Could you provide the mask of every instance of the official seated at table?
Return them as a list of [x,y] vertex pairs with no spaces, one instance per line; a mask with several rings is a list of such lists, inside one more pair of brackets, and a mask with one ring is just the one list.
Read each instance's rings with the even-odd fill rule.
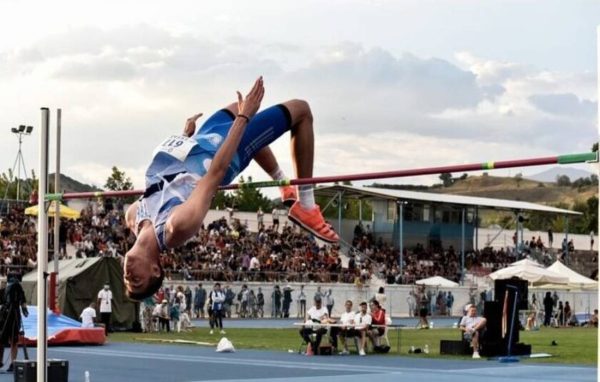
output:
[[338,323],[341,326],[331,327],[330,332],[331,343],[335,350],[337,349],[338,341],[338,336],[342,338],[343,344],[343,349],[340,353],[340,355],[344,355],[349,354],[347,340],[355,337],[357,332],[354,328],[354,321],[356,313],[353,310],[353,305],[352,301],[348,300],[345,303],[345,312],[341,316]]
[[[327,333],[327,328],[318,326],[313,324],[327,324],[331,322],[327,310],[322,304],[322,298],[317,294],[314,299],[314,305],[306,312],[305,322],[306,326],[303,326],[300,330],[300,334],[306,343],[311,345],[313,354],[318,354],[318,349],[322,339],[322,336]],[[310,339],[312,334],[315,334],[315,340]]]
[[370,325],[372,324],[372,319],[370,315],[367,310],[367,302],[360,302],[360,311],[355,316],[354,320],[356,335],[359,339],[359,356],[366,356],[366,347],[368,335],[367,334],[370,329]]
[[371,323],[372,327],[370,329],[367,334],[372,342],[374,348],[379,346],[381,337],[385,335],[386,318],[385,309],[382,308],[380,304],[377,300],[372,300],[370,305],[372,322]]

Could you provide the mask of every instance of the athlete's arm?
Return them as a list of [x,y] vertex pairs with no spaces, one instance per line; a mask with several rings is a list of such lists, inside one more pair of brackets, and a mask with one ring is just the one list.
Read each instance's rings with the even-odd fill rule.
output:
[[[194,190],[186,201],[174,209],[166,223],[166,242],[168,247],[172,248],[181,245],[187,240],[195,235],[199,230],[211,204],[212,198],[222,180],[239,145],[247,124],[246,117],[237,117],[222,145],[216,154],[206,175],[198,181]],[[255,83],[255,84],[244,100],[238,91],[238,107],[239,113],[250,118],[257,112],[264,95],[264,90],[262,76]]]
[[203,114],[204,113],[199,113],[187,119],[185,125],[183,133],[184,136],[190,137],[194,135],[196,127],[196,122]]

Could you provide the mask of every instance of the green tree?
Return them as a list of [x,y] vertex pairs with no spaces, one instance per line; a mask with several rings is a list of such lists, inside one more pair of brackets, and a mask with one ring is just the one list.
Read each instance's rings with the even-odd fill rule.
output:
[[446,173],[441,173],[439,176],[439,178],[442,182],[444,187],[448,187],[452,185],[453,183],[452,173],[448,173],[444,172]]
[[[264,196],[260,190],[250,185],[245,185],[234,191],[233,199],[236,208],[240,211],[257,211],[260,207],[264,211],[269,211],[273,208],[273,204],[271,200]],[[252,183],[252,177],[248,177],[247,183]],[[244,178],[240,176],[240,183],[245,183]]]
[[215,195],[212,201],[211,205],[211,209],[214,209],[223,210],[228,207],[232,207],[234,203],[233,201],[233,197],[231,193],[220,190]]
[[120,170],[115,166],[113,166],[111,175],[107,179],[104,187],[109,190],[116,191],[131,190],[133,189],[133,185],[130,178],[126,176],[125,172]]
[[522,173],[517,173],[514,177],[515,183],[516,181],[517,188],[519,188],[521,183],[523,179],[523,177]]
[[559,186],[569,186],[571,185],[571,181],[569,177],[566,175],[557,175],[556,180],[556,184]]

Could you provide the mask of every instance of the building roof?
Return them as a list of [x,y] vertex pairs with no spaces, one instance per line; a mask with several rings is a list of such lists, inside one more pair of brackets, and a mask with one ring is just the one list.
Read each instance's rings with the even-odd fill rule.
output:
[[529,202],[481,197],[464,196],[448,194],[386,189],[362,186],[361,187],[344,185],[323,186],[314,190],[317,195],[334,196],[337,192],[344,191],[344,197],[363,199],[382,199],[393,200],[416,201],[444,204],[451,204],[463,206],[476,206],[491,209],[531,211],[568,215],[582,215],[580,212],[557,208]]

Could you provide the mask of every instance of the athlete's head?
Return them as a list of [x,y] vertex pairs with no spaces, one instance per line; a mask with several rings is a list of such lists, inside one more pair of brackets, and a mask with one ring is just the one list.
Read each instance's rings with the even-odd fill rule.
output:
[[[154,294],[162,285],[164,277],[164,272],[160,263],[160,252],[156,243],[151,241],[155,237],[151,237],[146,233],[142,232],[131,249],[126,253],[123,267],[125,288],[128,297],[137,300],[142,300]],[[153,231],[148,233],[153,235]]]

